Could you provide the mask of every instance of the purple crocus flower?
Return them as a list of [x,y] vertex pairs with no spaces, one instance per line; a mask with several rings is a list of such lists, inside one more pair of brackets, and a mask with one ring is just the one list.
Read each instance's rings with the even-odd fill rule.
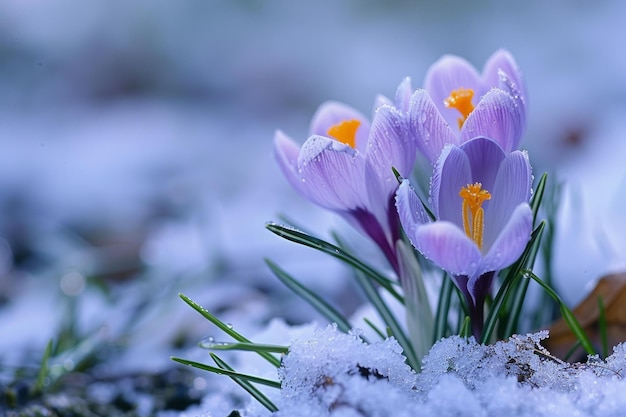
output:
[[274,152],[282,172],[294,188],[307,199],[320,206],[338,213],[355,227],[373,240],[381,249],[397,273],[399,268],[395,245],[400,236],[400,226],[397,213],[394,207],[394,195],[398,185],[391,168],[395,167],[402,175],[409,175],[413,167],[416,150],[415,145],[407,133],[406,119],[403,111],[390,104],[382,104],[377,108],[371,125],[363,115],[346,105],[329,101],[321,106],[313,118],[310,130],[311,135],[301,147],[281,131],[275,133]]
[[433,64],[428,71],[424,83],[424,89],[416,90],[410,99],[408,114],[409,122],[416,139],[418,149],[434,164],[447,143],[459,145],[475,137],[484,136],[496,141],[507,154],[517,148],[525,129],[526,109],[526,93],[522,77],[512,56],[506,50],[499,50],[488,59],[481,74],[467,61],[457,56],[446,55]]
[[397,192],[396,203],[401,223],[408,237],[417,250],[452,276],[468,302],[474,336],[479,337],[483,327],[483,305],[496,272],[509,266],[520,257],[530,238],[533,222],[531,209],[528,203],[531,193],[531,168],[526,152],[514,151],[507,154],[497,142],[480,136],[459,146],[451,145],[446,147],[435,165],[430,188],[430,201],[435,220],[431,219],[407,180],[403,181]]

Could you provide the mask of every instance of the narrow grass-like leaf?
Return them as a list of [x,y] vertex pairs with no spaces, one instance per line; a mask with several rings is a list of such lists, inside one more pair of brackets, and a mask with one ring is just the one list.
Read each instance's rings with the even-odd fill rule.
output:
[[387,336],[372,322],[369,319],[365,318],[364,319],[365,323],[376,333],[380,336],[381,339],[385,339]]
[[432,343],[434,343],[447,335],[448,331],[448,319],[451,302],[451,297],[454,290],[454,284],[449,276],[444,272],[437,305],[437,309],[435,317],[435,324]]
[[279,280],[292,291],[307,302],[331,322],[335,322],[340,330],[347,333],[352,327],[347,319],[342,314],[323,299],[291,276],[270,260],[266,259],[265,262]]
[[[510,307],[504,327],[504,333],[501,338],[505,338],[515,333],[518,333],[519,320],[529,284],[530,280],[519,280],[512,290]],[[521,268],[523,269],[532,270],[541,245],[541,235],[539,235],[533,242]]]
[[[231,377],[232,380],[251,395],[255,399],[261,404],[265,407],[271,412],[275,412],[279,410],[276,406],[269,398],[253,385],[249,382],[235,377]],[[224,361],[215,354],[211,353],[210,355],[211,357],[219,368],[224,369],[231,371],[235,370],[231,367]]]
[[36,382],[34,389],[34,394],[42,393],[46,385],[46,378],[48,378],[49,368],[48,364],[53,350],[53,341],[50,339],[46,346],[41,362]]
[[[225,333],[237,341],[247,343],[252,343],[251,341],[237,332],[229,325],[223,322],[209,312],[204,308],[183,294],[179,293],[179,297],[195,310]],[[280,360],[268,352],[256,352],[274,366],[279,368],[280,364]]]
[[601,345],[602,353],[602,358],[606,358],[608,355],[608,349],[609,351],[608,343],[607,324],[606,317],[606,313],[604,304],[602,296],[598,296],[598,300],[599,315],[598,322]]
[[462,325],[460,329],[459,334],[462,338],[469,338],[472,334],[471,325],[471,321],[469,316],[465,316],[465,317],[462,322]]
[[402,347],[408,363],[415,371],[419,371],[421,366],[410,341],[397,321],[395,317],[372,283],[373,282],[360,271],[355,271],[356,278],[358,283],[363,290],[367,299],[376,310],[384,322],[388,327],[391,333]]
[[541,203],[542,202],[546,186],[548,174],[544,173],[540,179],[534,192],[530,203],[533,215],[533,226],[536,222],[536,220]]
[[221,375],[225,375],[234,378],[238,378],[242,380],[256,383],[280,389],[281,385],[280,382],[263,378],[257,376],[240,373],[226,369],[205,364],[176,357],[171,357],[171,360],[189,366]]
[[269,352],[283,354],[288,353],[289,347],[285,346],[263,344],[238,342],[200,342],[199,347],[209,350],[230,350],[260,352]]
[[507,298],[511,289],[521,277],[521,273],[522,267],[526,262],[531,252],[533,247],[541,237],[543,230],[545,226],[545,222],[541,222],[537,228],[533,231],[529,242],[521,256],[507,271],[506,276],[501,285],[501,286],[493,300],[492,307],[487,316],[483,329],[480,343],[487,344],[491,338],[499,317],[503,315],[503,309]]
[[583,348],[588,354],[592,355],[596,353],[591,342],[586,333],[570,309],[565,304],[557,293],[541,279],[531,271],[526,270],[522,272],[528,277],[531,278],[541,286],[558,304],[563,318],[577,338],[580,341]]
[[390,294],[400,302],[404,304],[404,298],[394,289],[395,282],[380,273],[371,267],[339,247],[320,239],[290,227],[285,226],[270,222],[266,224],[266,228],[277,235],[293,242],[319,250],[343,261],[352,267],[362,272],[373,279],[380,285],[386,289]]

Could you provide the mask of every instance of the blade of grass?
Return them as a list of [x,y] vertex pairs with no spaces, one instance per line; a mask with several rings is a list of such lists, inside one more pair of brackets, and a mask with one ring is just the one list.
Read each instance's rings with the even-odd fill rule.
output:
[[395,282],[380,273],[370,266],[364,263],[341,248],[318,238],[309,235],[293,228],[276,224],[271,222],[266,224],[266,228],[277,235],[290,241],[304,245],[328,254],[339,259],[373,279],[380,285],[386,289],[390,294],[404,305],[404,299],[394,288]]
[[454,284],[449,276],[444,272],[437,305],[437,309],[435,317],[435,324],[432,343],[434,343],[447,335],[448,325],[448,319],[451,302],[451,297],[454,290]]
[[531,278],[541,286],[558,304],[563,318],[577,338],[580,341],[583,348],[588,354],[592,355],[596,353],[590,340],[582,327],[570,309],[565,304],[556,292],[531,271],[526,270],[522,272],[528,277]]
[[279,280],[292,291],[307,302],[331,322],[335,322],[340,330],[347,333],[352,327],[346,318],[323,299],[292,277],[270,260],[266,259],[265,262]]
[[459,336],[466,339],[472,336],[471,323],[470,317],[466,315],[462,322],[462,325],[459,332]]
[[538,212],[542,202],[546,186],[548,174],[544,173],[540,179],[534,192],[530,203],[533,214],[533,225],[535,225]]
[[[231,377],[232,380],[251,395],[255,399],[261,404],[265,407],[271,412],[275,412],[279,410],[274,403],[258,389],[253,385],[247,381],[235,377]],[[210,355],[211,357],[219,368],[231,371],[235,370],[231,367],[224,361],[215,354],[211,353]]]
[[389,328],[391,332],[403,349],[408,363],[415,371],[419,371],[420,367],[420,363],[409,340],[393,314],[388,307],[370,280],[361,271],[355,271],[356,278],[358,283],[363,290],[367,299],[376,310],[384,322]]
[[285,346],[263,344],[238,342],[200,342],[199,347],[209,350],[234,350],[243,351],[264,352],[269,352],[283,354],[288,353],[289,347]]
[[176,357],[171,357],[171,360],[189,366],[221,375],[225,375],[231,377],[238,378],[242,380],[256,383],[279,389],[281,388],[280,382],[263,378],[257,376],[240,373],[226,369],[205,364]]
[[52,354],[53,348],[53,342],[51,338],[47,344],[41,361],[40,368],[37,378],[33,393],[36,395],[43,392],[46,385],[46,379],[48,378],[49,370],[49,360]]
[[[183,294],[179,292],[179,297],[195,310],[225,333],[237,341],[247,343],[252,343],[251,341],[237,332],[228,324],[224,323],[205,309]],[[271,354],[266,352],[256,352],[274,366],[279,368],[280,364],[280,360]]]
[[381,339],[386,339],[387,336],[375,325],[369,319],[365,318],[364,319],[365,323],[376,333],[380,336]]

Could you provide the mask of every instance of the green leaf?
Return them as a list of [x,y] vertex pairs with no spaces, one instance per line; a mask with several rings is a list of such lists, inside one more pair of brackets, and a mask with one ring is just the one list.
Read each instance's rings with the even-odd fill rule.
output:
[[395,282],[380,273],[370,266],[364,263],[341,248],[322,240],[290,227],[276,224],[271,222],[266,224],[266,228],[277,235],[290,241],[304,245],[328,254],[343,261],[349,265],[375,280],[380,285],[386,289],[390,294],[404,305],[404,298],[394,289]]
[[216,342],[213,341],[209,342],[200,342],[199,347],[209,350],[231,350],[261,352],[268,352],[284,354],[288,353],[289,347],[285,346],[263,344],[238,342]]
[[380,338],[384,340],[387,336],[372,322],[368,319],[367,318],[363,318],[363,319],[368,326],[376,333],[380,336]]
[[406,335],[394,316],[370,280],[361,271],[355,271],[356,278],[358,283],[363,290],[367,299],[377,311],[383,321],[388,327],[391,333],[402,347],[408,363],[414,370],[419,371],[420,367],[420,363],[410,342]]
[[558,303],[562,316],[574,334],[581,343],[582,347],[588,354],[592,355],[596,353],[591,342],[586,333],[570,309],[566,305],[555,291],[531,271],[526,270],[522,272],[528,277],[534,280]]
[[459,333],[460,337],[467,339],[468,338],[473,335],[472,334],[471,325],[471,321],[469,316],[465,316],[464,320],[463,320],[461,328]]
[[[249,382],[236,377],[230,376],[231,379],[247,392],[261,404],[265,407],[271,412],[275,412],[279,410],[274,403],[264,394],[253,385]],[[231,367],[224,361],[216,355],[211,353],[210,355],[211,357],[219,368],[231,371],[235,370]]]
[[[179,297],[195,310],[201,314],[204,317],[210,321],[225,333],[237,341],[247,343],[252,343],[251,341],[237,332],[228,324],[224,323],[201,306],[196,303],[182,293],[179,293]],[[256,352],[274,366],[278,368],[280,365],[280,360],[268,352]]]
[[538,212],[542,202],[546,186],[548,174],[544,173],[540,179],[534,192],[530,203],[533,214],[533,223],[535,225]]
[[49,372],[49,368],[48,364],[53,350],[53,341],[49,340],[47,344],[41,361],[40,368],[34,390],[35,395],[43,392],[45,388],[46,384],[46,380],[48,377]]
[[335,322],[340,330],[347,333],[352,327],[346,318],[339,312],[319,296],[292,277],[270,260],[266,259],[265,262],[279,280],[292,291],[306,301],[331,322]]
[[454,290],[454,284],[451,278],[444,272],[438,299],[434,330],[432,343],[434,343],[447,335],[448,325],[448,318],[451,302],[451,297]]
[[256,383],[279,389],[281,388],[280,382],[259,377],[253,375],[243,374],[230,370],[212,366],[201,363],[200,362],[192,361],[176,357],[171,357],[171,360],[189,366],[221,375],[225,375],[231,377],[238,378],[242,380]]

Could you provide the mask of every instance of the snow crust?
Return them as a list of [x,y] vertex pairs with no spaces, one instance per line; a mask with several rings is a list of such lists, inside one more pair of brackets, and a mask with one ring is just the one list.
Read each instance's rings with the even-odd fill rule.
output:
[[539,344],[549,335],[547,331],[513,337],[492,345],[481,345],[472,338],[466,339],[455,336],[443,339],[436,343],[424,359],[422,373],[416,374],[404,362],[401,348],[394,338],[368,344],[359,339],[359,332],[344,334],[332,325],[315,330],[312,337],[293,341],[279,371],[282,388],[276,401],[279,411],[273,414],[255,404],[240,412],[242,416],[251,417],[323,416],[344,417],[367,416],[464,416],[471,417],[506,416],[622,416],[626,405],[626,382],[622,377],[626,369],[626,347],[622,344],[615,347],[613,354],[604,361],[592,356],[587,363],[569,364],[554,357]]

